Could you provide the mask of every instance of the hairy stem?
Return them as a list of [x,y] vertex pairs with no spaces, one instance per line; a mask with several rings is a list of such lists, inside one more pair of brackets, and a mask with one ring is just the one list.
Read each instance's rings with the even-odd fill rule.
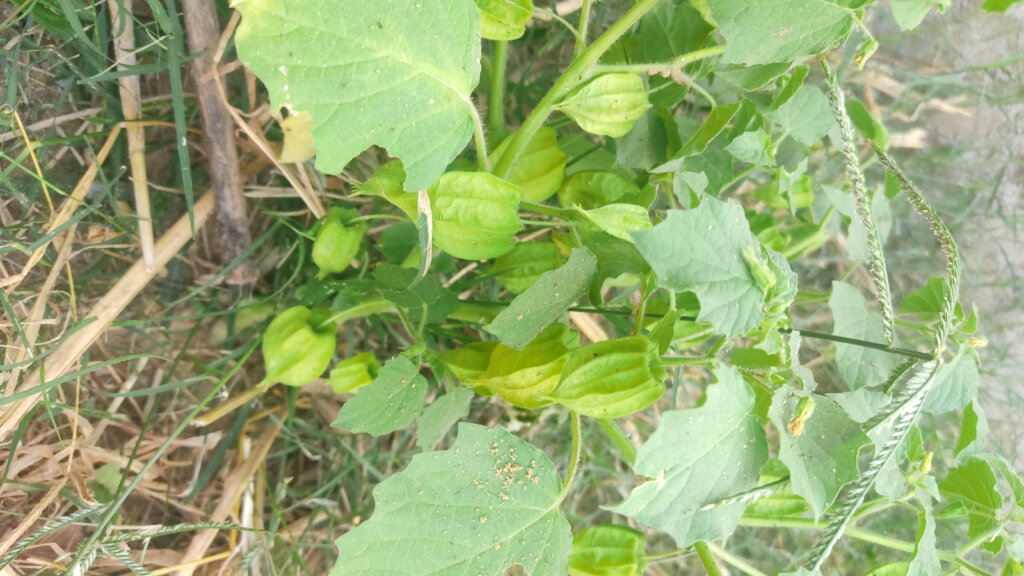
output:
[[504,118],[505,82],[508,42],[504,41],[494,41],[493,48],[490,93],[488,103],[488,124],[487,129],[488,135],[492,142],[498,142],[506,136],[506,130]]
[[559,502],[563,501],[567,495],[575,479],[578,470],[578,466],[582,456],[582,443],[581,439],[582,431],[581,417],[576,411],[570,411],[571,425],[571,459],[569,463],[565,478],[563,479],[561,491],[558,498]]
[[543,125],[555,105],[587,76],[602,54],[610,48],[625,32],[660,1],[658,0],[638,0],[627,12],[589,46],[579,54],[532,111],[512,138],[509,146],[494,169],[494,174],[500,177],[505,177],[518,158],[524,148]]
[[718,566],[714,556],[708,546],[708,544],[702,541],[699,541],[694,544],[694,548],[697,553],[701,563],[707,572],[708,576],[721,576],[722,574]]
[[471,103],[470,108],[472,112],[474,135],[474,140],[477,156],[477,166],[479,171],[487,172],[491,172],[490,160],[487,151],[486,139],[483,122],[477,107]]
[[573,55],[574,59],[579,57],[586,48],[586,41],[592,2],[594,0],[583,0],[579,25],[577,30],[576,41]]
[[637,452],[636,448],[615,421],[610,419],[595,419],[599,426],[622,453],[631,466],[635,463]]

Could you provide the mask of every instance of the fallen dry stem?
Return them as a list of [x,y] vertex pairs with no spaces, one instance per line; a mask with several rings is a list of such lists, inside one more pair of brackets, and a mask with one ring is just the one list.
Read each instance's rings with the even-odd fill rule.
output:
[[[44,373],[49,382],[64,375],[108,328],[121,312],[152,279],[184,246],[191,238],[191,224],[187,215],[181,217],[155,245],[154,254],[154,267],[148,268],[142,260],[137,261],[93,307],[84,318],[93,320],[67,339],[60,346],[45,362],[43,370],[34,370],[19,389],[38,391],[13,403],[0,417],[0,442],[4,441],[18,426],[23,417],[36,405],[44,393],[42,375]],[[207,193],[194,205],[195,230],[201,229],[214,210],[213,194]],[[14,391],[13,381],[7,388],[9,394]]]
[[[148,190],[145,151],[145,130],[140,126],[129,124],[126,128],[130,168],[131,170],[142,256],[147,268],[152,269],[154,262],[153,250],[154,236]],[[118,71],[124,71],[136,64],[134,27],[131,14],[132,0],[122,0],[118,2],[108,3],[112,27],[115,34],[113,45]],[[124,120],[129,122],[141,119],[141,89],[138,76],[126,74],[119,77],[119,92]]]
[[[75,211],[83,201],[98,173],[99,168],[107,158],[122,128],[121,124],[117,124],[111,131],[93,162],[80,179],[70,197],[65,200],[57,212],[52,215],[46,229],[47,234],[52,234],[54,230],[68,222]],[[53,238],[43,243],[32,253],[20,272],[0,282],[0,287],[4,288],[9,294],[18,287],[34,266],[40,261]]]

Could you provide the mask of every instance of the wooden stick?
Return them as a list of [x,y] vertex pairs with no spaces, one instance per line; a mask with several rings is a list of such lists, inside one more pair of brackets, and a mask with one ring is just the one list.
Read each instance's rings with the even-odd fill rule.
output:
[[[154,262],[153,250],[154,236],[149,198],[145,156],[145,130],[140,126],[128,124],[126,130],[129,158],[133,184],[142,256],[148,269],[152,269]],[[136,64],[134,26],[131,9],[133,0],[108,3],[114,38],[114,53],[119,71],[123,71]],[[119,79],[119,90],[124,120],[130,122],[141,119],[141,90],[138,75],[122,75]]]
[[[217,75],[213,56],[220,37],[220,28],[217,17],[216,3],[208,0],[184,0],[182,4],[189,50],[197,55],[191,65],[191,72],[195,85],[203,120],[210,175],[217,202],[223,264],[227,264],[237,259],[251,247],[251,237],[242,187],[232,119],[225,104],[221,99],[215,79]],[[247,258],[227,275],[226,282],[235,285],[250,285],[256,281],[257,271],[251,259]]]
[[[141,259],[126,271],[102,299],[97,302],[84,318],[92,318],[92,322],[85,326],[62,343],[59,349],[46,359],[43,370],[35,369],[19,389],[26,390],[41,385],[43,374],[49,381],[58,378],[66,373],[107,329],[121,312],[148,283],[181,249],[192,238],[189,218],[184,214],[154,246],[154,266],[149,269]],[[6,409],[0,415],[0,442],[4,441],[18,426],[20,421],[40,400],[42,393],[38,392],[0,408]],[[196,231],[202,227],[214,210],[214,196],[207,192],[194,206],[194,218]],[[11,391],[15,386],[11,385],[6,388]]]

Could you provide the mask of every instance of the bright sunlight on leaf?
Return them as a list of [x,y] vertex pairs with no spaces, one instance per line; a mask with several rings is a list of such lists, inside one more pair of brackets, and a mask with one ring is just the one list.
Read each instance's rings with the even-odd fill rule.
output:
[[473,130],[473,105],[469,97],[479,78],[480,37],[477,7],[473,0],[422,0],[416,3],[375,1],[370,11],[362,0],[235,0],[233,6],[244,16],[235,36],[241,60],[267,85],[273,108],[312,114],[318,168],[327,173],[339,173],[352,158],[372,145],[379,145],[403,161],[407,175],[406,191],[428,187],[466,145]]
[[516,563],[532,576],[558,576],[566,574],[566,560],[571,548],[570,524],[558,512],[560,481],[554,465],[542,451],[505,431],[462,422],[459,427],[457,440],[449,450],[416,455],[406,469],[387,478],[374,489],[376,507],[372,517],[337,540],[340,558],[330,576],[381,574],[408,576],[479,574],[498,576]]

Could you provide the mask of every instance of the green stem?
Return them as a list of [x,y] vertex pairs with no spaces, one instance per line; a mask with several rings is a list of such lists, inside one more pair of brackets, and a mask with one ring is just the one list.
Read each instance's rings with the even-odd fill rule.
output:
[[712,543],[708,542],[706,545],[714,555],[733,566],[740,571],[750,576],[768,576],[742,558],[734,555]]
[[636,448],[614,420],[608,419],[600,419],[594,419],[600,427],[622,453],[631,466],[635,463],[637,452]]
[[[740,520],[739,525],[750,527],[822,530],[828,527],[826,523],[804,518],[771,518],[745,517]],[[845,534],[856,539],[906,553],[913,553],[915,549],[915,544],[870,531],[854,527],[847,527]],[[940,550],[938,554],[941,559],[948,562],[960,562],[956,554]]]
[[726,48],[725,46],[713,46],[681,55],[667,62],[642,63],[634,64],[599,64],[594,66],[593,71],[597,73],[617,72],[648,73],[684,66],[691,63],[716,56],[724,52]]
[[582,456],[581,427],[581,417],[576,411],[570,411],[571,425],[571,458],[566,475],[562,483],[561,491],[558,498],[558,502],[562,502],[568,494],[578,470],[578,466]]
[[[843,343],[890,353],[907,357],[929,360],[933,359],[932,354],[901,348],[888,346],[884,344],[840,336],[793,328],[779,328],[779,332],[786,333],[798,332],[803,336],[814,339]],[[632,311],[624,310],[599,309],[588,307],[570,307],[570,311],[605,314],[622,315],[630,315]],[[698,321],[697,317],[689,316],[680,316],[678,320],[687,321]],[[648,313],[647,316],[653,318],[659,318],[663,315]]]
[[471,101],[470,106],[474,128],[474,142],[477,154],[477,166],[479,171],[491,173],[491,169],[490,160],[487,151],[486,137],[484,131],[484,125],[478,109]]
[[713,357],[677,357],[663,356],[660,360],[660,366],[704,366],[716,364],[717,359]]
[[707,572],[708,576],[723,576],[715,560],[714,556],[706,543],[702,541],[699,541],[694,544],[694,548],[698,555],[702,564]]
[[627,12],[580,54],[570,65],[536,106],[513,136],[509,145],[493,172],[500,177],[506,177],[524,148],[543,125],[552,110],[554,105],[586,78],[601,56],[645,14],[657,4],[660,0],[638,0]]
[[574,222],[556,221],[544,221],[538,220],[520,219],[521,223],[525,226],[544,227],[574,227],[578,225]]
[[586,41],[590,15],[592,0],[583,0],[581,8],[581,13],[573,55],[574,59],[578,58],[586,48]]
[[793,328],[780,328],[779,331],[784,333],[799,332],[801,336],[805,336],[810,338],[835,342],[854,345],[861,347],[882,351],[903,356],[927,360],[933,359],[931,354],[916,351],[902,348],[894,347],[883,344],[812,331],[800,330]]
[[648,564],[653,563],[680,558],[688,555],[692,553],[692,551],[687,549],[677,549],[670,552],[646,555],[645,558]]
[[332,322],[336,323],[340,325],[347,321],[372,315],[395,311],[394,304],[382,297],[374,297],[366,300],[350,308],[335,313],[322,323],[320,328]]
[[493,41],[492,70],[490,92],[488,103],[488,134],[492,142],[498,142],[505,137],[506,131],[503,112],[505,96],[505,82],[507,55],[507,41]]
[[574,219],[580,215],[575,210],[559,208],[542,204],[525,201],[521,201],[519,206],[523,210],[565,219]]

